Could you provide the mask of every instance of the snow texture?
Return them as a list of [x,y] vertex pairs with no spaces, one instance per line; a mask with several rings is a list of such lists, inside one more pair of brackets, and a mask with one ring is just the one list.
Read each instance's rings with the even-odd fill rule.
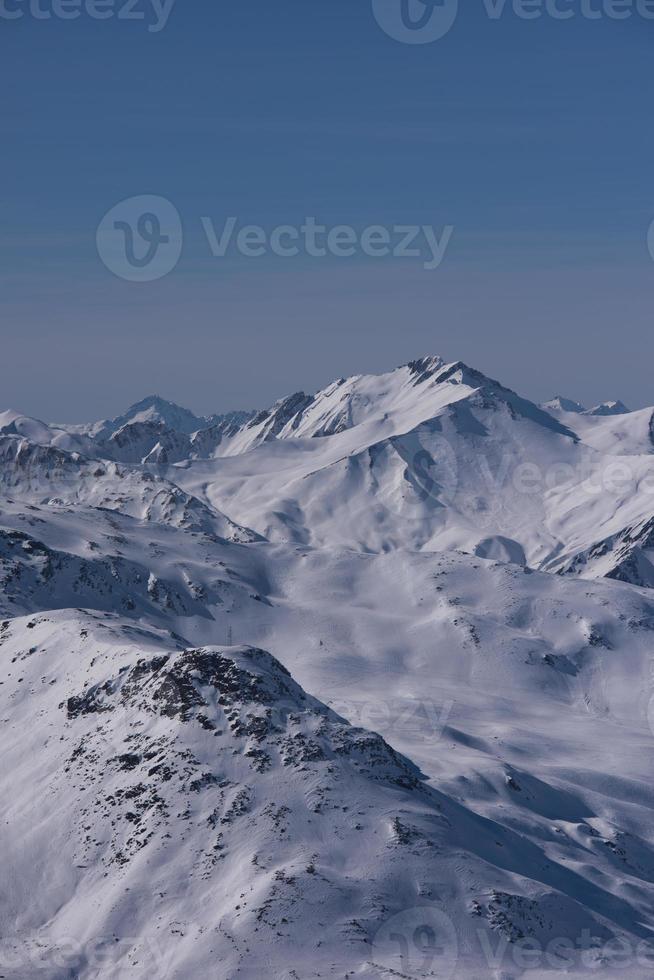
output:
[[114,420],[75,426],[50,425],[10,411],[0,414],[0,719],[3,749],[0,796],[4,887],[0,892],[0,977],[22,980],[122,980],[127,977],[307,980],[311,978],[454,978],[651,977],[654,968],[653,677],[654,621],[654,412],[609,403],[592,410],[560,397],[540,407],[466,365],[429,356],[380,376],[342,378],[315,394],[295,393],[265,410],[202,418],[156,396],[145,399]]

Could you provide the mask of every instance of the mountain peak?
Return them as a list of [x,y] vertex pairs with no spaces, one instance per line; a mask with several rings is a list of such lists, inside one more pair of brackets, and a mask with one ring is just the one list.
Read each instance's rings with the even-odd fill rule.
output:
[[444,366],[446,362],[439,355],[427,355],[401,366],[408,368],[412,374],[417,376],[417,384],[433,375]]
[[206,420],[197,416],[189,410],[177,404],[158,395],[154,394],[148,396],[131,406],[121,418],[114,420],[114,424],[118,427],[131,422],[161,422],[179,432],[190,434],[206,425]]
[[627,414],[631,411],[621,401],[617,400],[618,401],[607,401],[602,403],[587,411],[586,414],[597,416],[610,416]]
[[185,411],[187,411],[176,403],[157,394],[149,394],[128,408],[128,412],[133,411],[142,410],[151,407],[171,407]]
[[9,409],[0,413],[0,430],[12,425],[16,420],[22,418],[22,413]]
[[586,411],[585,407],[580,403],[574,400],[558,395],[547,402],[543,403],[542,408],[549,411],[560,411],[571,412],[576,414],[580,414]]

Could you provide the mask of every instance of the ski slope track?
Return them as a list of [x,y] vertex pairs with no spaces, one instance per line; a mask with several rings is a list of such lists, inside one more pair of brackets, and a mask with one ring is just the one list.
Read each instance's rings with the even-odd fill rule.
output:
[[50,424],[10,410],[0,413],[0,829],[4,862],[0,906],[0,977],[13,980],[123,980],[129,978],[248,980],[551,979],[555,977],[651,978],[654,969],[654,409],[629,410],[616,399],[590,409],[561,395],[540,406],[466,365],[428,356],[384,374],[339,379],[315,395],[299,391],[264,409],[204,417],[152,395],[113,419],[78,425]]

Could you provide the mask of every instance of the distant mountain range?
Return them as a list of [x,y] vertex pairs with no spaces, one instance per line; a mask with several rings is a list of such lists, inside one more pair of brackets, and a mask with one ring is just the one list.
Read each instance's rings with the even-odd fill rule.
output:
[[[561,397],[540,407],[462,363],[447,364],[432,355],[384,375],[341,378],[313,396],[298,392],[259,412],[237,412],[203,419],[156,396],[144,399],[115,420],[81,426],[52,426],[8,412],[0,417],[0,449],[6,462],[0,480],[12,477],[12,454],[18,449],[48,462],[47,449],[136,467],[136,481],[148,474],[180,489],[229,520],[268,540],[335,545],[380,553],[394,547],[434,550],[453,547],[482,557],[491,555],[538,569],[614,578],[654,587],[654,504],[648,482],[654,474],[654,408],[630,413],[620,402],[608,402],[589,411]],[[106,482],[111,499],[113,470],[99,482],[92,467],[80,466],[76,498],[97,495]],[[79,467],[66,456],[53,463],[74,476]],[[609,489],[616,481],[622,484],[617,498]],[[84,472],[90,473],[92,487],[85,489]],[[30,476],[39,495],[37,470]]]

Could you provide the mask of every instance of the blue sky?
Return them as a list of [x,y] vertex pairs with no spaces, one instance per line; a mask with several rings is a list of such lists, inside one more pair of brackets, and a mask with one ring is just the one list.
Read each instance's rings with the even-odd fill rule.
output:
[[[3,352],[2,405],[59,421],[114,415],[129,402],[155,390],[200,412],[262,406],[290,390],[315,388],[342,374],[382,370],[428,352],[462,358],[536,399],[560,393],[589,402],[620,397],[636,406],[654,403],[651,375],[654,264],[647,247],[648,228],[654,217],[654,132],[650,123],[654,92],[654,19],[583,18],[580,0],[559,0],[577,12],[571,20],[521,19],[508,5],[500,19],[489,19],[482,1],[465,0],[449,33],[430,44],[404,44],[385,33],[373,15],[372,0],[177,0],[164,29],[153,33],[151,0],[137,0],[146,20],[36,18],[28,0],[3,0],[0,8],[23,16],[0,20],[0,75],[3,97],[0,203],[0,324]],[[244,256],[235,251],[213,258],[203,231],[202,216],[220,228],[228,216],[269,230],[314,216],[327,226],[453,225],[454,231],[441,266],[431,272],[411,258]],[[184,226],[182,258],[167,276],[151,282],[128,282],[112,274],[98,257],[95,229],[116,203],[146,193],[173,202]]]

